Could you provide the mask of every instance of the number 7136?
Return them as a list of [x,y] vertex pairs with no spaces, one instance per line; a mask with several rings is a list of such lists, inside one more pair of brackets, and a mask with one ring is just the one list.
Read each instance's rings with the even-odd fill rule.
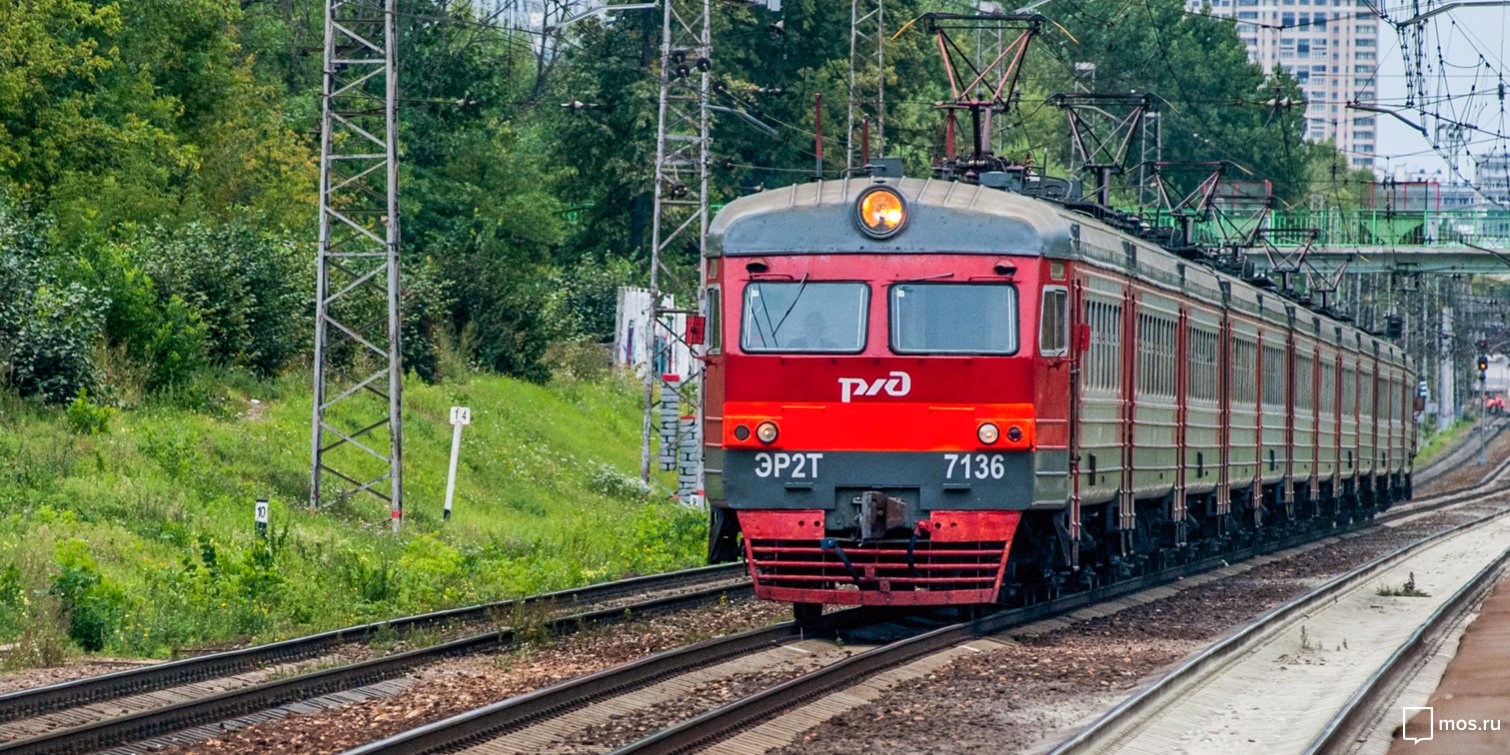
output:
[[946,472],[946,479],[992,479],[999,480],[1005,477],[1005,458],[1000,454],[955,454],[951,453],[942,455],[948,466]]

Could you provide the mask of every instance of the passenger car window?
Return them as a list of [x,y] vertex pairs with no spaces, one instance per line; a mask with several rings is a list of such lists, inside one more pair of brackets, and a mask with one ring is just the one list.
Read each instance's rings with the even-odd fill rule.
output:
[[1046,287],[1043,292],[1040,326],[1039,354],[1043,356],[1062,356],[1068,353],[1067,333],[1068,329],[1067,318],[1067,309],[1068,293],[1067,289],[1056,287]]
[[890,296],[891,347],[894,352],[901,353],[1010,355],[1018,352],[1016,287],[1008,284],[965,284],[905,283],[892,286]]
[[857,282],[780,282],[760,281],[750,283],[745,287],[741,340],[741,349],[753,353],[783,352],[838,353],[858,353],[864,349],[869,288],[866,284]]

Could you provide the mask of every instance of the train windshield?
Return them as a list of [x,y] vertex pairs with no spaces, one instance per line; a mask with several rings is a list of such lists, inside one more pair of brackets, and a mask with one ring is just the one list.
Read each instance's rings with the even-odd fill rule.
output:
[[747,352],[859,353],[864,347],[869,286],[858,282],[803,282],[751,282],[745,288],[741,348]]
[[892,286],[890,295],[891,339],[892,350],[898,353],[1010,355],[1018,351],[1017,293],[1014,286],[1007,284],[969,284],[907,283]]

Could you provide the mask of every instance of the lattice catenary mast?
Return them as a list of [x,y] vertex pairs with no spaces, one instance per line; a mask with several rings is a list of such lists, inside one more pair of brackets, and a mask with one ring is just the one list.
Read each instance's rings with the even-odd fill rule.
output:
[[312,434],[311,505],[316,507],[368,491],[388,501],[395,530],[402,519],[402,378],[399,305],[399,231],[396,99],[395,0],[326,0],[321,140],[320,197]]
[[884,23],[884,0],[852,0],[847,119],[846,164],[848,171],[864,167],[863,163],[869,158],[868,149],[873,144],[879,156],[884,140],[884,86],[885,82],[884,51],[885,36]]
[[[709,127],[709,103],[711,59],[710,0],[664,0],[660,68],[660,83],[651,250],[650,292],[647,321],[651,323],[648,334],[642,441],[641,479],[649,481],[652,461],[651,441],[655,414],[655,387],[661,375],[656,368],[656,341],[669,345],[681,336],[662,321],[663,275],[701,311],[702,280],[695,283],[679,281],[662,258],[664,252],[695,240],[700,270],[709,221],[708,170],[710,144]],[[693,438],[688,439],[700,453],[700,422]],[[700,385],[696,367],[684,384]]]

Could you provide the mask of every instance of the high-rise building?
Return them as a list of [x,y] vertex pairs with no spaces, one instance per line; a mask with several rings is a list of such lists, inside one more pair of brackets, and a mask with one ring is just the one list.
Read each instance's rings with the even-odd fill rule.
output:
[[1377,93],[1378,22],[1362,0],[1186,0],[1187,9],[1199,12],[1209,1],[1211,14],[1234,19],[1238,35],[1247,48],[1250,60],[1271,72],[1278,65],[1296,78],[1307,104],[1305,137],[1315,141],[1334,139],[1338,148],[1348,155],[1352,168],[1373,168],[1377,136],[1377,113],[1347,109],[1348,102],[1373,103]]

